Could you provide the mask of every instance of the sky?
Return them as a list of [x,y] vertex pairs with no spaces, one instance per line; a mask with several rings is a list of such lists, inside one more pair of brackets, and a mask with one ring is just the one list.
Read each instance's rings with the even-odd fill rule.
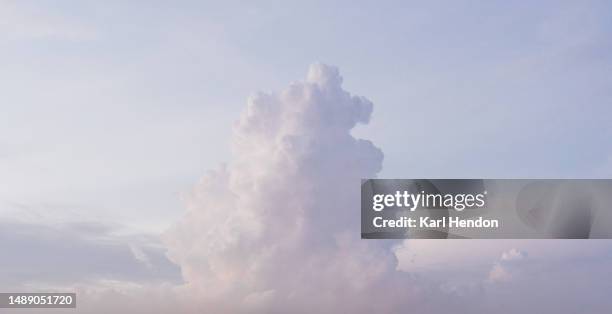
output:
[[[304,109],[295,113],[313,115],[323,122],[311,125],[289,114],[261,115],[264,126],[281,119],[284,127],[267,131],[277,137],[301,135],[329,139],[337,155],[306,145],[315,160],[332,163],[361,153],[370,156],[338,177],[349,182],[358,174],[388,178],[609,178],[612,173],[612,111],[612,7],[607,1],[540,1],[536,3],[457,1],[411,2],[310,2],[103,1],[0,1],[0,237],[8,253],[1,272],[4,287],[78,287],[87,295],[100,295],[99,287],[154,286],[154,293],[169,294],[191,278],[197,287],[211,277],[198,263],[215,255],[220,263],[244,270],[231,253],[201,244],[232,237],[232,230],[221,230],[217,237],[198,233],[179,236],[176,227],[194,231],[207,226],[206,217],[226,217],[209,207],[234,208],[233,198],[215,200],[211,205],[197,195],[208,195],[210,176],[278,183],[305,178],[300,171],[292,178],[285,162],[268,164],[271,152],[287,148],[262,135],[245,130],[249,108],[303,104],[337,104],[325,98],[282,98],[294,88],[308,94],[313,83],[359,112],[323,109],[324,115]],[[335,236],[338,252],[313,240],[294,244],[333,264],[348,260],[359,270],[370,261],[349,259],[356,256],[384,256],[380,273],[364,279],[364,288],[390,281],[395,259],[400,273],[411,278],[392,283],[398,289],[425,291],[444,296],[459,291],[456,306],[486,290],[489,300],[503,300],[530,286],[552,291],[544,305],[553,303],[557,286],[573,282],[576,289],[609,288],[610,245],[606,241],[550,246],[536,241],[461,248],[455,256],[457,268],[435,267],[450,248],[432,242],[368,245],[341,240],[342,227],[331,222],[321,234]],[[242,309],[225,309],[223,304],[236,295],[264,307],[276,297],[269,287],[292,287],[296,283],[269,281],[268,270],[261,269],[251,285],[259,294],[245,294],[232,286],[205,305],[236,312]],[[256,200],[243,207],[247,215],[261,214],[260,201],[281,198],[273,191],[245,192],[230,180],[219,188],[242,192]],[[32,266],[55,250],[67,252],[41,269],[60,269],[43,277]],[[584,301],[595,313],[608,305],[595,290]],[[337,115],[354,122],[337,130],[324,124]],[[272,239],[263,234],[256,244],[232,243],[267,250]],[[272,265],[288,261],[299,266],[298,256],[270,256]],[[298,164],[311,165],[298,148],[287,152]],[[372,149],[348,140],[349,135],[371,141]],[[367,103],[343,99],[345,92],[367,98]],[[541,311],[571,311],[576,302]],[[415,297],[425,312],[435,302]],[[361,295],[358,287],[342,295],[349,300]],[[310,184],[330,179],[323,175],[303,179]],[[257,176],[272,171],[287,173],[287,177]],[[303,220],[322,223],[318,215],[304,215]],[[424,256],[408,268],[406,261],[415,255]],[[249,165],[247,157],[262,161],[259,168]],[[312,208],[305,200],[291,208]],[[545,275],[537,275],[544,265],[552,265]],[[265,215],[260,224],[277,222]],[[535,306],[536,301],[528,298],[523,306]],[[496,287],[518,277],[510,286]],[[244,149],[241,138],[254,147]],[[252,259],[264,258],[254,250]],[[304,235],[316,233],[306,227]]]

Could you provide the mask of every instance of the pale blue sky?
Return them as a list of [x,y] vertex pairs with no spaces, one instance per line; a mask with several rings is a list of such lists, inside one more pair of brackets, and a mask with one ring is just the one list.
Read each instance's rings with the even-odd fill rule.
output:
[[[375,103],[371,124],[358,127],[353,134],[373,141],[385,154],[381,178],[609,178],[612,174],[612,3],[608,1],[425,1],[421,2],[385,1],[218,2],[194,1],[0,1],[0,239],[5,244],[0,287],[88,284],[181,282],[178,268],[169,262],[157,236],[186,211],[179,195],[190,190],[206,171],[231,160],[230,141],[232,126],[252,93],[282,90],[290,82],[304,79],[309,65],[317,61],[337,66],[344,78],[344,88]],[[451,248],[448,243],[416,242],[407,251],[408,261],[418,252],[426,265],[457,264],[450,268],[408,277],[422,280],[472,305],[488,294],[491,309],[499,309],[498,300],[509,302],[507,312],[548,309],[549,313],[582,311],[595,313],[611,306],[602,292],[610,291],[609,242],[524,242],[489,242],[481,253],[482,241]],[[481,282],[497,264],[518,277],[514,285],[500,286]],[[502,251],[516,247],[530,254],[524,266],[499,261]],[[570,289],[572,298],[559,298],[561,287]],[[448,306],[472,313],[468,307]]]
[[331,4],[327,2],[291,3],[234,3],[123,1],[0,1],[0,107],[0,215],[13,217],[26,215],[53,220],[100,220],[123,223],[147,230],[161,230],[184,210],[178,196],[189,189],[203,173],[230,158],[228,143],[232,125],[252,92],[279,90],[289,82],[302,79],[309,64],[318,60],[340,67],[347,91],[372,99],[375,105],[372,123],[354,131],[358,136],[370,139],[386,153],[382,177],[606,177],[612,173],[611,121],[612,81],[612,9],[607,1],[515,3],[499,2],[350,2]]

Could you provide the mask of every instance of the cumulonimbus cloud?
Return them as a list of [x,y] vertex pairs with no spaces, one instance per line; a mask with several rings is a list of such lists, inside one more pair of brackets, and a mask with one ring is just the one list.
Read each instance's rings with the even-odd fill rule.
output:
[[[361,241],[359,237],[359,179],[375,177],[381,168],[383,153],[369,141],[355,138],[349,133],[356,124],[369,122],[373,104],[364,97],[351,95],[342,88],[342,79],[337,68],[316,63],[310,67],[305,81],[293,83],[280,93],[255,95],[249,99],[247,108],[235,126],[233,141],[233,161],[220,169],[208,173],[194,189],[187,201],[188,211],[165,235],[171,260],[180,265],[188,288],[203,303],[205,308],[233,312],[298,312],[300,308],[307,312],[329,313],[338,311],[355,313],[381,311],[380,304],[371,301],[381,286],[398,284],[395,278],[396,258],[385,241]],[[387,291],[383,292],[405,302],[411,292],[405,288],[401,293]]]
[[[490,284],[491,271],[505,251],[515,248],[505,257],[515,259],[528,253],[530,262],[516,267],[529,267],[522,278],[527,279],[544,263],[565,255],[568,245],[558,242],[514,241],[426,241],[366,241],[360,239],[359,179],[375,177],[382,167],[383,153],[369,141],[355,138],[349,132],[359,123],[369,123],[373,103],[362,97],[352,95],[342,89],[342,78],[335,67],[315,63],[310,67],[306,80],[294,83],[279,93],[259,94],[250,98],[246,109],[235,126],[233,138],[233,157],[232,162],[206,174],[187,198],[187,212],[164,236],[169,258],[180,266],[185,285],[177,290],[188,306],[180,312],[267,313],[437,313],[459,308],[484,314],[498,307],[493,289],[501,289]],[[609,245],[572,246],[572,255],[599,254],[607,250]],[[511,275],[494,269],[492,277],[498,281]],[[513,280],[512,284],[530,286],[523,280]],[[524,304],[538,304],[539,300],[535,299]],[[485,291],[493,300],[487,301]]]

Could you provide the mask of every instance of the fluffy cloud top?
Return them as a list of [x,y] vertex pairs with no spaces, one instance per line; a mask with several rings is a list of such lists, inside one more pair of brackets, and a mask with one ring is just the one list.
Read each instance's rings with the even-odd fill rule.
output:
[[395,256],[382,242],[359,241],[359,186],[361,177],[375,177],[380,168],[384,154],[369,141],[354,138],[349,131],[358,123],[368,123],[373,103],[362,97],[352,95],[342,89],[342,79],[337,68],[321,64],[310,66],[306,81],[294,83],[280,93],[255,95],[249,99],[247,109],[235,126],[233,145],[234,160],[228,165],[206,175],[195,188],[188,199],[188,213],[166,235],[170,258],[180,265],[189,290],[195,292],[206,308],[233,312],[260,309],[264,312],[295,312],[297,308],[324,313],[342,310],[360,311],[375,306],[365,300],[395,269]]

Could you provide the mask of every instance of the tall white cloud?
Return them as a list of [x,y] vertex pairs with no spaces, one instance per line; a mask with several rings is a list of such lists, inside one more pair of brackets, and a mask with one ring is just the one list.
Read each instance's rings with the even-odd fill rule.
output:
[[383,153],[369,141],[355,138],[349,133],[356,124],[369,122],[373,104],[365,98],[352,95],[342,89],[342,79],[337,68],[321,64],[310,66],[306,81],[294,83],[280,93],[255,95],[249,99],[247,108],[235,126],[233,141],[233,162],[206,175],[189,196],[187,213],[165,236],[170,258],[181,266],[187,286],[209,308],[228,311],[252,311],[259,309],[264,312],[296,312],[297,307],[319,312],[374,310],[375,305],[367,300],[395,271],[395,257],[384,241],[360,241],[359,236],[359,186],[361,178],[375,177],[381,168]]

